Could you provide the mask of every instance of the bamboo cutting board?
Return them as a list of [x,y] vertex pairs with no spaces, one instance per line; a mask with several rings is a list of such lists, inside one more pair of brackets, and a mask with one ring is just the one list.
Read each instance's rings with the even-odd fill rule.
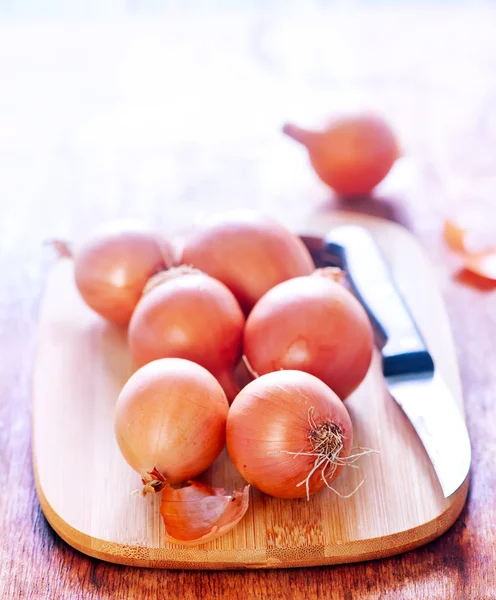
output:
[[[195,548],[163,543],[164,529],[159,513],[159,497],[144,499],[130,494],[140,485],[139,478],[122,459],[113,434],[113,408],[119,391],[132,372],[125,331],[102,321],[81,302],[73,282],[72,260],[59,260],[49,277],[41,310],[34,382],[33,460],[37,492],[44,514],[57,533],[72,546],[89,555],[120,564],[151,567],[205,569],[288,567],[342,563],[378,558],[413,549],[441,535],[455,521],[465,502],[469,478],[451,498],[445,499],[423,447],[405,416],[385,390],[378,352],[363,384],[347,402],[354,427],[354,445],[373,449],[379,452],[362,458],[359,470],[345,469],[334,485],[345,496],[364,479],[362,487],[347,500],[327,490],[307,499],[289,501],[269,497],[251,488],[249,510],[241,522],[223,537]],[[348,213],[320,215],[298,225],[299,234],[324,235],[331,227],[349,222],[364,225],[371,231],[384,252],[440,370],[462,410],[462,396],[454,346],[447,317],[429,262],[415,239],[402,228],[390,222]],[[200,479],[230,491],[243,485],[225,452]]]

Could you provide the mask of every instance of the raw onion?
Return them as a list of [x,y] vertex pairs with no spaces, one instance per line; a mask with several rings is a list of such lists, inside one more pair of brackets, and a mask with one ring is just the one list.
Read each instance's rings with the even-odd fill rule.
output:
[[393,132],[387,122],[375,115],[367,114],[356,114],[333,119],[323,131],[309,131],[292,124],[286,124],[283,128],[283,132],[307,148],[312,166],[321,180],[341,195],[354,196],[368,193],[385,178],[399,155],[398,145]]
[[173,259],[173,250],[171,244],[158,233],[141,222],[133,221],[117,221],[105,225],[98,229],[75,253],[75,280],[79,291],[84,300],[91,308],[105,319],[120,325],[127,325],[148,280],[156,273],[170,267]]
[[217,215],[205,223],[186,240],[183,250],[181,262],[196,267],[222,282],[234,293],[246,315],[260,297],[276,284],[294,277],[310,274],[315,269],[311,256],[301,240],[277,222],[254,212],[246,210],[229,212]]
[[119,447],[124,457],[131,467],[140,474],[147,491],[156,491],[168,483],[184,482],[204,471],[217,457],[225,444],[225,426],[229,406],[225,394],[216,379],[204,368],[192,362],[178,358],[167,358],[150,363],[135,372],[124,386],[118,398],[115,411],[115,431]]
[[158,282],[150,286],[138,304],[130,322],[128,335],[131,352],[135,363],[140,366],[159,358],[170,357],[178,357],[194,361],[207,369],[219,380],[229,399],[233,399],[239,390],[234,381],[233,370],[240,357],[243,328],[245,321],[243,313],[234,296],[224,284],[195,269],[178,267],[158,276]]
[[270,495],[283,498],[297,498],[312,495],[332,483],[348,460],[352,441],[352,424],[345,405],[324,383],[312,375],[298,371],[280,371],[260,377],[246,386],[232,403],[227,419],[226,440],[229,454],[238,471],[250,484]]
[[282,369],[297,369],[313,374],[326,383],[340,398],[345,399],[354,391],[365,377],[371,362],[373,346],[373,332],[365,311],[356,298],[340,284],[335,281],[323,269],[308,277],[295,278],[278,285],[264,295],[248,317],[244,334],[244,353],[254,371],[260,375]]

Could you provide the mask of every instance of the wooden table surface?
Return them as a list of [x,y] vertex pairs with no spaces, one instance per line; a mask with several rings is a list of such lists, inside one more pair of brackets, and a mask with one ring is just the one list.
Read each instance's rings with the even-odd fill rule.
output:
[[[309,3],[305,9],[289,2],[236,2],[220,13],[212,1],[201,12],[190,7],[159,9],[158,4],[137,2],[96,15],[96,4],[78,17],[23,18],[18,14],[0,19],[0,330],[0,598],[35,599],[224,598],[315,598],[496,599],[496,478],[496,401],[496,287],[459,271],[460,260],[446,249],[440,236],[443,217],[467,206],[482,207],[493,220],[496,215],[496,6],[484,3],[411,7],[357,3]],[[39,304],[46,275],[55,258],[42,241],[56,236],[79,240],[99,221],[121,216],[149,218],[168,230],[186,225],[197,212],[244,206],[289,216],[296,223],[310,213],[345,207],[395,219],[414,231],[431,256],[451,319],[460,361],[473,454],[470,496],[460,519],[443,537],[416,551],[380,561],[328,568],[237,572],[154,571],[120,567],[90,559],[63,543],[47,524],[39,508],[33,484],[30,438],[31,386]],[[383,111],[397,129],[406,156],[373,198],[351,203],[337,200],[313,176],[303,152],[280,134],[280,123],[290,118],[307,125],[334,111],[363,106]]]

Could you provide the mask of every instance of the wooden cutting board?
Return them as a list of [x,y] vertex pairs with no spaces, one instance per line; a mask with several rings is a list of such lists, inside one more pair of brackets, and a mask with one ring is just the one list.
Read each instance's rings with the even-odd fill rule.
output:
[[[452,497],[445,499],[423,447],[402,411],[385,391],[378,353],[364,382],[347,403],[354,426],[354,445],[375,449],[379,452],[362,458],[359,470],[345,469],[335,486],[342,495],[350,493],[364,477],[364,484],[351,498],[343,499],[328,489],[309,499],[291,501],[271,498],[251,488],[250,508],[241,522],[222,538],[194,548],[163,543],[164,529],[159,513],[159,497],[145,499],[130,495],[140,484],[138,475],[130,469],[120,454],[113,434],[113,407],[120,389],[132,372],[125,331],[105,323],[81,302],[73,282],[72,261],[64,258],[55,265],[49,277],[41,310],[34,382],[33,462],[38,496],[44,514],[56,532],[73,547],[93,557],[122,564],[151,567],[205,569],[288,567],[343,563],[378,558],[413,549],[441,535],[455,521],[465,503],[469,478]],[[349,213],[319,215],[299,224],[298,233],[323,235],[333,226],[346,223],[364,224],[373,234],[385,254],[441,371],[462,411],[462,394],[454,347],[448,320],[432,269],[421,247],[405,229],[386,221]],[[201,479],[229,490],[243,485],[225,452]]]

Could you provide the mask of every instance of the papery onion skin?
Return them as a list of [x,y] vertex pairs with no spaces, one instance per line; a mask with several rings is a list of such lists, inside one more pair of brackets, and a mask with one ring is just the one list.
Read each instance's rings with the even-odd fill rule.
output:
[[496,228],[489,218],[484,221],[484,217],[476,213],[476,216],[466,217],[464,224],[457,220],[446,219],[444,223],[444,238],[446,242],[451,249],[466,255],[482,255],[496,252]]
[[183,482],[196,476],[208,468],[221,452],[225,442],[225,428],[229,404],[220,384],[206,369],[192,362],[177,358],[168,358],[149,363],[134,373],[124,386],[118,398],[115,410],[115,433],[119,447],[125,459],[132,468],[139,473],[145,482],[151,479],[150,475],[155,469],[170,483]]
[[464,256],[464,268],[479,276],[489,280],[496,281],[496,251],[488,252],[469,255]]
[[100,227],[75,253],[75,280],[79,291],[86,304],[105,319],[119,325],[127,325],[144,289],[145,285],[152,275],[171,266],[173,261],[173,246],[157,232],[139,221],[116,221]]
[[252,368],[260,375],[282,369],[295,369],[311,373],[323,381],[344,401],[363,380],[371,363],[373,347],[373,331],[365,311],[356,298],[340,284],[325,276],[314,275],[309,277],[296,278],[278,285],[267,293],[256,305],[247,319],[244,335],[244,352]]
[[203,366],[216,376],[231,400],[238,391],[233,380],[233,370],[240,357],[243,330],[245,322],[244,315],[235,298],[225,285],[209,276],[198,271],[185,272],[180,269],[168,271],[166,280],[158,284],[142,297],[132,317],[129,327],[128,336],[131,353],[136,364],[140,366],[157,359],[167,357],[178,357],[193,361]]
[[443,235],[446,242],[451,249],[459,252],[466,253],[467,251],[465,245],[465,237],[467,232],[466,229],[460,226],[453,220],[447,219],[444,223]]
[[185,545],[196,545],[210,541],[224,535],[240,521],[247,511],[249,502],[249,486],[245,487],[243,491],[236,491],[231,495],[226,495],[223,489],[215,488],[205,484],[196,482],[188,482],[187,486],[178,489],[174,489],[168,485],[163,489],[160,510],[166,530],[165,541]]
[[186,240],[182,253],[181,263],[196,267],[222,282],[229,288],[236,297],[246,315],[262,295],[275,285],[293,277],[310,274],[315,267],[309,252],[301,240],[276,221],[248,210],[222,213],[200,227]]
[[[301,484],[311,472],[315,464],[315,454],[308,456],[314,451],[309,440],[313,422],[318,428],[325,424],[332,424],[341,430],[343,447],[338,458],[344,461],[350,452],[353,434],[352,424],[346,407],[334,393],[324,383],[313,376],[299,371],[280,371],[262,376],[246,386],[232,403],[227,420],[226,441],[229,454],[235,466],[246,481],[267,494],[282,498],[301,498],[307,495],[306,486]],[[317,469],[310,479],[308,491],[311,495],[324,488],[326,484],[322,477],[322,469]],[[333,473],[327,479],[330,484],[339,474],[343,466],[337,465]]]

